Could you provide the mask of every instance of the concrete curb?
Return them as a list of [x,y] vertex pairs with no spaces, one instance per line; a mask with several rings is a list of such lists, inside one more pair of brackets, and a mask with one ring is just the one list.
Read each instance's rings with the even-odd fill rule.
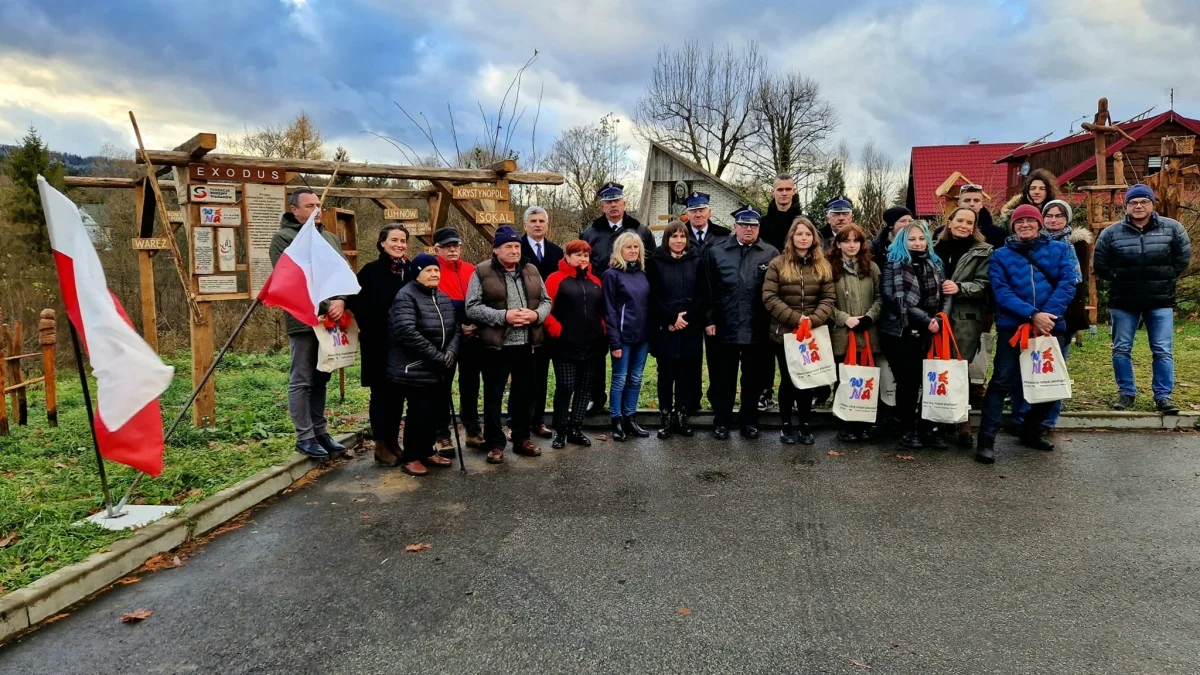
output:
[[[1193,429],[1200,428],[1200,414],[1185,414],[1166,416],[1159,413],[1110,411],[1088,411],[1084,412],[1063,412],[1056,428],[1067,430],[1109,429],[1154,430]],[[639,424],[651,428],[659,428],[659,411],[642,409],[637,412],[636,419]],[[712,428],[712,411],[702,411],[688,417],[691,425],[698,428]],[[591,415],[585,418],[584,427],[591,430],[604,430],[610,427],[610,418]],[[833,426],[837,421],[829,410],[814,411],[814,426]],[[765,428],[777,428],[781,425],[777,411],[761,414],[759,426]],[[973,410],[970,415],[973,426],[979,426],[980,413]]]
[[[309,471],[319,466],[318,462],[297,454],[278,465],[265,469],[245,480],[210,497],[178,514],[160,520],[111,545],[110,550],[92,555],[80,562],[60,569],[0,599],[0,644],[98,592],[137,569],[154,556],[173,549],[191,539],[207,532],[261,502],[282,492]],[[362,440],[359,434],[349,433],[335,437],[346,447],[358,446]]]

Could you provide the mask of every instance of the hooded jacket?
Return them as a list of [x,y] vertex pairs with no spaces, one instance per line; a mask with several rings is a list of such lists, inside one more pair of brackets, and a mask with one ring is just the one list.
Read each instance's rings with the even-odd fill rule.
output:
[[446,352],[459,353],[460,329],[449,297],[435,288],[429,288],[417,282],[405,285],[397,295],[390,310],[388,323],[390,339],[387,364],[388,379],[393,382],[410,386],[439,386],[449,374],[444,362]]
[[1130,216],[1104,229],[1097,240],[1093,260],[1096,276],[1109,281],[1109,307],[1128,311],[1172,307],[1175,303],[1177,277],[1187,269],[1191,259],[1191,245],[1187,233],[1178,221],[1153,213],[1149,222],[1141,230],[1134,225]]
[[[676,259],[665,245],[656,250],[648,263],[647,274],[650,280],[652,321],[651,352],[659,359],[699,358],[702,354],[704,322],[698,297],[697,280],[701,256],[695,247],[690,246]],[[688,324],[683,330],[675,331],[670,330],[681,313]]]
[[621,344],[636,344],[648,341],[650,334],[650,290],[649,281],[641,265],[637,262],[627,263],[626,269],[610,268],[601,276],[606,308],[606,329],[610,351],[621,349]]
[[[273,236],[269,249],[269,254],[273,268],[285,250],[292,242],[303,226],[289,210],[282,216],[279,230]],[[312,334],[313,328],[301,322],[285,312],[285,323],[287,335],[293,335]],[[326,230],[318,223],[317,228],[322,237],[341,255],[341,245],[336,236]],[[346,300],[345,296],[336,296],[320,303],[318,314],[323,316],[328,308],[328,302],[334,300]]]
[[779,210],[773,198],[771,199],[766,213],[760,219],[760,238],[781,252],[784,248],[786,235],[794,219],[802,213],[800,204],[794,196],[793,201],[786,211]]
[[753,244],[744,246],[732,235],[715,245],[704,254],[699,267],[698,283],[702,306],[705,312],[704,324],[716,326],[716,340],[726,344],[743,345],[767,343],[769,316],[762,303],[762,288],[770,262],[779,255],[778,250],[760,239]]
[[601,274],[608,269],[614,243],[617,237],[624,232],[631,231],[639,235],[643,241],[644,251],[647,255],[654,250],[656,246],[653,234],[649,228],[641,224],[637,219],[627,212],[623,217],[620,230],[614,232],[606,217],[602,214],[580,233],[580,238],[591,246],[592,270]]
[[1010,330],[1030,321],[1036,313],[1045,312],[1058,317],[1053,333],[1062,335],[1066,330],[1066,311],[1075,293],[1076,275],[1069,245],[1063,242],[1050,240],[1044,234],[1029,242],[1020,242],[1015,234],[1007,239],[1005,247],[993,253],[989,272],[989,276],[997,306],[997,328]]
[[604,355],[606,342],[605,323],[605,305],[601,282],[591,271],[590,265],[584,270],[573,267],[563,258],[559,263],[557,271],[550,275],[546,282],[547,293],[551,300],[551,311],[545,322],[546,331],[553,340],[552,348],[554,357],[577,361],[590,359]]
[[406,274],[397,274],[392,271],[391,258],[387,253],[381,253],[377,259],[366,264],[358,271],[357,278],[361,289],[358,294],[347,299],[347,305],[358,323],[361,358],[361,383],[365,388],[386,383],[389,342],[389,313],[398,291],[405,285]]
[[1092,271],[1091,260],[1089,256],[1089,247],[1093,240],[1092,232],[1085,228],[1076,229],[1068,226],[1057,232],[1045,231],[1049,239],[1057,241],[1064,241],[1072,247],[1077,275],[1077,283],[1075,295],[1067,311],[1067,330],[1068,334],[1087,329],[1090,324],[1090,314],[1087,307]]

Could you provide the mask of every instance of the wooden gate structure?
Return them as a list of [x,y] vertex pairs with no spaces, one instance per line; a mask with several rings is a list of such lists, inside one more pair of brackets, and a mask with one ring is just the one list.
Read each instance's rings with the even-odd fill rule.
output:
[[[66,177],[66,187],[134,189],[139,236],[131,242],[138,255],[142,327],[145,340],[158,351],[153,257],[160,254],[173,256],[189,306],[193,384],[199,384],[215,358],[211,303],[254,298],[272,269],[267,250],[287,204],[288,194],[307,186],[296,182],[298,175],[359,177],[418,181],[428,186],[419,188],[331,186],[327,196],[368,198],[382,209],[385,220],[404,221],[411,234],[428,248],[435,230],[448,225],[449,209],[454,208],[490,242],[497,226],[515,223],[509,187],[514,184],[558,185],[564,182],[562,174],[519,171],[515,160],[502,160],[479,170],[259,157],[215,153],[217,136],[202,132],[172,150],[140,150],[136,161],[143,166],[137,178]],[[352,211],[326,208],[321,217],[324,225],[357,253],[357,234]],[[210,377],[194,403],[193,422],[197,427],[215,424],[215,384]],[[174,191],[179,207],[175,211],[159,200],[164,191]],[[186,252],[177,250],[176,234],[182,226],[188,243]],[[415,203],[424,203],[429,218],[422,223]],[[167,221],[156,234],[155,223],[165,212]],[[325,180],[313,183],[319,193]]]
[[[48,426],[57,427],[57,416],[55,370],[56,325],[54,309],[43,309],[39,316],[38,333],[39,351],[24,354],[24,331],[22,322],[17,320],[12,328],[6,323],[0,325],[0,435],[7,435],[9,431],[9,407],[15,416],[18,425],[26,425],[28,420],[27,391],[31,386],[42,383],[45,394]],[[21,367],[21,360],[38,358],[42,360],[43,374],[39,377],[26,380]],[[10,403],[6,404],[5,397],[10,397]]]

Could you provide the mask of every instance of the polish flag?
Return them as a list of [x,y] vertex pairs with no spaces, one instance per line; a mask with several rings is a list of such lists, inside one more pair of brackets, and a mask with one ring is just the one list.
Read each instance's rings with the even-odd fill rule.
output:
[[127,465],[155,477],[162,472],[164,447],[162,418],[158,398],[172,382],[173,368],[166,365],[133,328],[123,308],[108,288],[104,271],[83,223],[77,206],[39,176],[38,185],[47,223],[63,301],[70,321],[77,331],[89,358],[97,384],[95,432],[101,454],[106,459]]
[[361,291],[356,276],[339,251],[332,247],[317,228],[315,220],[317,212],[315,208],[292,242],[284,251],[258,295],[258,299],[265,305],[281,308],[306,325],[317,327],[319,304],[330,297],[354,295]]

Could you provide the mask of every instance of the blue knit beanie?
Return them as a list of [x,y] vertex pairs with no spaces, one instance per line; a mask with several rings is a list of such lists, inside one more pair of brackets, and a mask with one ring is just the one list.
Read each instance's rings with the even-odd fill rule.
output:
[[1153,191],[1149,186],[1142,184],[1135,184],[1126,190],[1125,199],[1126,203],[1138,198],[1146,198],[1155,201],[1155,196]]
[[440,267],[440,264],[436,256],[428,254],[422,253],[413,258],[409,265],[407,281],[415,281],[418,277],[423,269],[429,266]]
[[520,242],[520,236],[512,226],[505,225],[499,226],[494,234],[493,245],[494,250],[507,243]]

